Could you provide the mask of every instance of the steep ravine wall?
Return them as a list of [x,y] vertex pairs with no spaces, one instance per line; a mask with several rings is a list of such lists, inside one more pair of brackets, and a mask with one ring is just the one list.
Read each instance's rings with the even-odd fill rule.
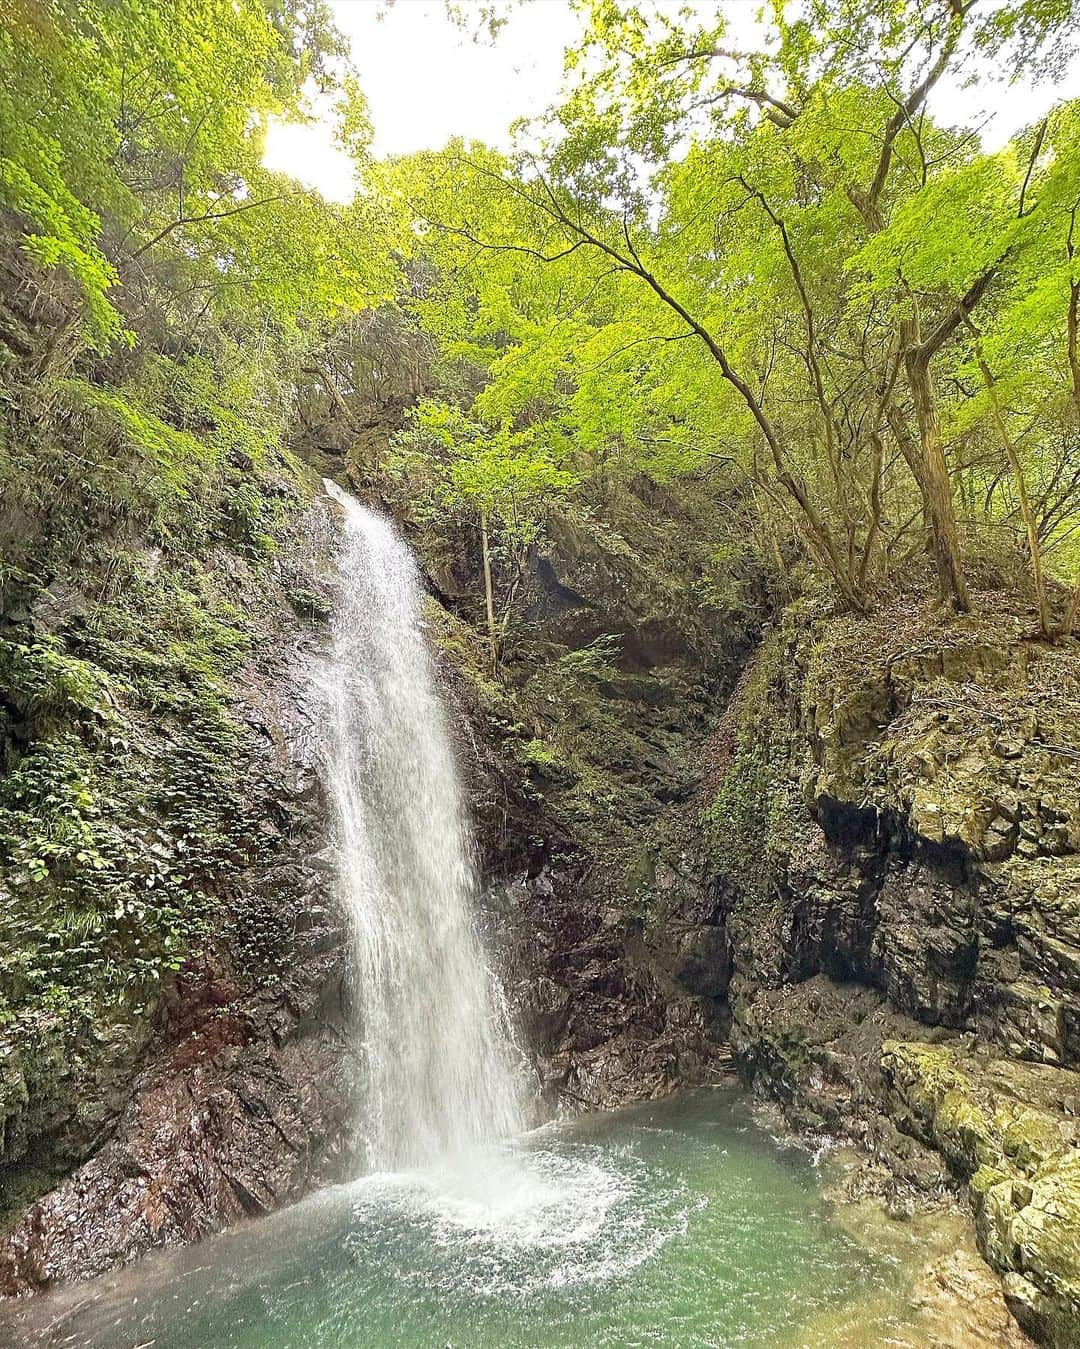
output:
[[754,650],[748,627],[715,622],[711,646],[667,640],[668,661],[633,665],[640,651],[631,638],[623,667],[559,680],[553,668],[602,632],[632,625],[621,600],[666,566],[655,553],[623,586],[611,583],[589,540],[575,539],[576,549],[550,540],[537,579],[558,602],[534,613],[551,646],[496,687],[485,680],[480,648],[464,659],[460,627],[439,610],[473,737],[474,794],[493,873],[507,875],[526,939],[520,986],[531,990],[522,1009],[550,1097],[601,1105],[715,1076],[728,1065],[727,1042],[743,1081],[779,1104],[800,1132],[854,1141],[865,1160],[847,1182],[851,1194],[879,1193],[895,1217],[958,1199],[970,1205],[981,1250],[1002,1281],[1010,1310],[1037,1341],[1059,1347],[1080,1342],[1080,1140],[1076,1024],[1080,1003],[1080,646],[1032,641],[1030,617],[1006,591],[980,593],[976,617],[952,618],[913,597],[857,622],[809,602],[789,607]]
[[[333,516],[304,477],[266,482],[269,497],[287,496],[268,543],[222,537],[200,559],[145,551],[154,604],[138,613],[138,648],[94,646],[110,552],[82,571],[61,558],[8,596],[6,639],[99,669],[130,739],[125,771],[143,782],[156,809],[147,822],[156,856],[185,855],[192,810],[200,841],[216,840],[215,865],[181,872],[176,887],[195,919],[176,933],[178,956],[146,993],[118,1001],[103,974],[64,964],[43,997],[9,984],[15,1018],[3,1042],[3,1232],[0,1236],[0,1292],[17,1293],[101,1273],[156,1246],[189,1242],[237,1219],[270,1210],[341,1174],[347,1103],[342,1064],[342,919],[336,908],[323,766],[321,682],[336,542]],[[429,623],[453,716],[487,887],[490,926],[534,1060],[540,1112],[615,1104],[713,1076],[723,989],[708,959],[717,937],[699,869],[686,869],[685,844],[694,835],[697,753],[717,694],[746,644],[745,628],[686,616],[668,564],[650,584],[656,531],[641,531],[653,556],[634,560],[626,544],[573,531],[536,557],[530,619],[538,645],[493,681],[482,641],[428,555]],[[163,668],[181,690],[205,667],[212,677],[216,736],[225,736],[219,773],[188,784],[175,819],[177,764],[199,751],[204,725],[169,715],[156,692]],[[15,766],[59,732],[80,736],[92,761],[106,755],[77,707],[46,727],[12,705],[6,725]],[[211,654],[183,642],[156,609],[185,584],[220,624]],[[121,797],[100,795],[111,834],[142,844],[143,818]],[[551,578],[557,571],[575,584],[581,604],[552,603]],[[30,943],[31,887],[14,872],[26,925],[16,937]],[[575,662],[578,651],[615,633],[610,657]],[[645,917],[663,902],[674,919],[647,936]],[[79,1013],[66,1020],[48,1016],[48,1002],[62,998]],[[155,683],[119,682],[127,667],[153,670]],[[157,929],[115,937],[148,942]],[[422,554],[431,541],[410,530]]]
[[898,1215],[960,1183],[970,1200],[982,1252],[1003,1277],[1007,1302],[1023,1326],[1043,1344],[1080,1343],[1080,1132],[1076,1024],[1080,1003],[1080,644],[1049,645],[1030,640],[1027,616],[1012,612],[1008,595],[991,592],[979,596],[979,617],[947,619],[912,604],[860,622],[795,608],[769,633],[714,736],[709,821],[712,880],[731,947],[731,1040],[740,1072],[759,1090],[779,1100],[801,1129],[857,1140],[869,1159],[856,1184],[882,1190]]
[[472,537],[414,534],[432,580],[432,628],[463,729],[458,754],[467,776],[496,931],[502,933],[509,979],[546,1108],[606,1107],[670,1091],[675,1085],[714,1080],[726,1069],[726,941],[700,848],[701,747],[753,641],[754,611],[702,605],[694,586],[715,548],[715,524],[679,495],[636,481],[609,495],[597,528],[552,516],[529,555],[519,593],[527,635],[508,647],[498,680],[492,680],[477,607],[479,558]]
[[[241,1217],[270,1210],[335,1175],[347,1100],[341,1077],[342,932],[335,904],[321,768],[319,684],[334,533],[325,505],[304,506],[298,502],[282,521],[272,558],[221,545],[203,557],[201,576],[229,594],[236,638],[245,655],[229,670],[216,671],[229,758],[221,779],[195,782],[200,834],[222,839],[218,862],[210,875],[190,871],[181,884],[198,921],[182,934],[179,969],[136,998],[119,999],[94,971],[69,971],[59,992],[73,1009],[68,1020],[50,1016],[41,996],[26,996],[4,1038],[0,1181],[8,1225],[0,1241],[0,1292],[10,1293],[99,1273],[160,1245],[188,1242]],[[173,806],[177,762],[198,749],[201,723],[176,722],[133,691],[117,709],[136,754],[128,766],[161,806],[153,822],[152,846],[178,867],[188,853]],[[50,640],[65,654],[88,649],[82,636],[100,578],[83,572],[83,602],[74,603],[76,578],[62,572],[5,630],[26,642]],[[116,830],[146,846],[115,800]],[[52,593],[69,596],[62,616],[45,603]],[[187,676],[179,665],[171,674],[181,687]]]

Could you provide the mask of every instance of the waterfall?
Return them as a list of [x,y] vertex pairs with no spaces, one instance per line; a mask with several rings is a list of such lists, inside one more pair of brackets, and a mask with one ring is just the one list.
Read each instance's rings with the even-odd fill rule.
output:
[[524,1128],[509,1017],[501,987],[486,958],[473,915],[479,888],[448,729],[423,631],[419,574],[410,550],[391,525],[326,480],[326,491],[343,507],[344,531],[331,657],[329,775],[338,831],[339,882],[349,927],[350,1062],[356,1078],[356,1137],[369,1170],[402,1170],[452,1158]]

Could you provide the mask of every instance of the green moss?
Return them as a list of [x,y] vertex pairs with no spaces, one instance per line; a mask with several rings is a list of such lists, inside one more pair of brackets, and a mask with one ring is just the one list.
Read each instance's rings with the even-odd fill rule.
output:
[[452,615],[430,595],[424,595],[424,617],[428,633],[437,650],[445,654],[451,663],[470,684],[480,706],[491,718],[514,721],[513,710],[505,688],[491,673],[489,648],[472,628]]
[[250,844],[241,781],[244,731],[234,715],[235,682],[254,640],[248,610],[223,596],[258,595],[274,538],[303,494],[287,460],[266,450],[258,429],[248,432],[248,447],[259,454],[230,460],[240,433],[212,408],[195,417],[190,388],[151,400],[147,389],[92,388],[70,379],[58,391],[59,412],[48,431],[33,428],[19,441],[21,460],[3,466],[16,503],[23,472],[46,479],[62,456],[85,458],[80,498],[70,500],[70,471],[52,491],[53,514],[21,561],[9,557],[0,577],[7,620],[0,635],[0,876],[0,1161],[10,1166],[86,1075],[115,1057],[119,1071],[131,1072],[169,980],[221,928],[220,897]]
[[884,1047],[882,1068],[904,1116],[946,1159],[956,1174],[969,1181],[980,1247],[991,1265],[1006,1275],[1022,1319],[1042,1328],[1041,1337],[1049,1344],[1074,1344],[1080,1327],[1080,1152],[1063,1139],[1059,1117],[1007,1100],[995,1106],[993,1086],[980,1090],[949,1049],[927,1045],[889,1042]]
[[622,641],[617,636],[608,634],[597,638],[586,646],[568,651],[559,658],[559,665],[562,671],[576,679],[602,680],[615,678],[618,674],[617,663]]
[[983,1167],[1002,1163],[1000,1139],[992,1119],[976,1098],[969,1080],[957,1065],[951,1052],[941,1047],[918,1043],[886,1042],[883,1048],[883,1065],[887,1078],[914,1112],[928,1141],[938,1149],[956,1172],[966,1179]]
[[980,1196],[984,1196],[993,1188],[1010,1180],[1008,1172],[992,1165],[981,1165],[971,1177],[969,1183],[973,1192]]
[[945,1155],[962,1174],[969,1175],[983,1165],[990,1164],[998,1152],[988,1120],[963,1087],[957,1087],[944,1093],[937,1102],[934,1118],[934,1132]]
[[520,762],[526,767],[534,770],[541,776],[550,782],[563,786],[572,785],[580,779],[581,775],[555,745],[545,740],[533,739],[520,745],[517,754]]
[[324,623],[329,621],[333,611],[330,601],[324,596],[304,587],[296,586],[285,586],[286,598],[294,610],[299,616]]
[[249,641],[236,609],[212,611],[172,575],[132,587],[121,600],[103,604],[61,644],[57,639],[31,645],[0,641],[0,672],[21,718],[9,742],[0,790],[0,858],[10,879],[13,900],[4,908],[0,987],[8,1010],[58,1007],[74,1013],[83,1001],[152,998],[163,979],[187,955],[206,915],[200,895],[227,872],[231,855],[227,820],[237,813],[235,776],[239,735],[230,713],[229,677],[236,672]]
[[998,1111],[995,1122],[1000,1133],[1002,1151],[1021,1171],[1030,1172],[1037,1170],[1062,1153],[1065,1148],[1060,1131],[1055,1122],[1041,1111],[1019,1107]]
[[762,642],[748,677],[733,698],[721,727],[721,734],[732,746],[712,801],[704,816],[713,862],[719,873],[752,903],[762,897],[768,888],[772,861],[778,861],[793,849],[792,824],[802,815],[792,797],[791,749],[785,734],[784,642],[782,634],[776,631]]
[[757,887],[764,871],[761,865],[767,846],[772,773],[761,747],[740,743],[712,803],[704,815],[713,854],[724,872],[736,882],[744,893],[752,893]]

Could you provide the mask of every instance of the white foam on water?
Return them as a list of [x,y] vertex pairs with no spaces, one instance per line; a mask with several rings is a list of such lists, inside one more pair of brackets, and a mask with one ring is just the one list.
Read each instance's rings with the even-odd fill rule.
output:
[[345,1243],[357,1261],[367,1260],[372,1233],[396,1224],[404,1257],[395,1275],[405,1284],[438,1282],[447,1293],[475,1297],[531,1296],[554,1290],[599,1286],[629,1274],[687,1228],[691,1212],[703,1202],[676,1183],[657,1188],[655,1174],[647,1181],[645,1165],[632,1155],[577,1145],[571,1153],[551,1147],[491,1150],[472,1156],[469,1168],[443,1166],[424,1172],[371,1174],[349,1186],[354,1225]]

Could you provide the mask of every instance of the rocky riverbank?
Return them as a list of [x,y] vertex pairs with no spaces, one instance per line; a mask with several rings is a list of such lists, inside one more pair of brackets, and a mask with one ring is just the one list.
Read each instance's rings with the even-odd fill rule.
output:
[[[1040,1343],[1071,1345],[1080,1333],[1080,1210],[1077,1206],[1076,1018],[1080,948],[1080,795],[1076,790],[1080,717],[1080,650],[1032,640],[1030,615],[988,586],[971,618],[945,617],[917,595],[860,621],[805,604],[792,606],[752,650],[744,632],[715,623],[711,661],[647,660],[634,644],[596,675],[553,644],[537,662],[498,687],[484,678],[482,649],[447,625],[440,641],[463,676],[457,686],[474,733],[474,789],[491,871],[508,875],[523,936],[523,1013],[550,1098],[599,1106],[717,1074],[732,1061],[751,1089],[780,1103],[792,1125],[809,1136],[850,1138],[864,1160],[847,1181],[849,1195],[879,1194],[897,1219],[959,1200],[970,1207],[981,1253],[1002,1277],[1009,1308]],[[622,595],[578,538],[576,555],[553,549],[536,560],[536,576],[556,579],[562,631],[579,624],[571,651],[630,625]]]
[[979,617],[945,620],[927,607],[895,607],[873,620],[830,619],[809,610],[793,611],[768,635],[712,741],[716,793],[708,812],[712,874],[731,948],[731,1039],[741,1073],[758,1089],[780,1100],[800,1128],[856,1138],[869,1158],[862,1184],[880,1187],[898,1214],[959,1184],[970,1200],[982,1253],[1003,1278],[1010,1309],[1038,1341],[1065,1346],[1080,1337],[1080,1165],[1075,1027],[1080,953],[1080,796],[1077,792],[1080,650],[1030,641],[1028,616],[1011,611],[1006,595],[989,591],[979,596]]

